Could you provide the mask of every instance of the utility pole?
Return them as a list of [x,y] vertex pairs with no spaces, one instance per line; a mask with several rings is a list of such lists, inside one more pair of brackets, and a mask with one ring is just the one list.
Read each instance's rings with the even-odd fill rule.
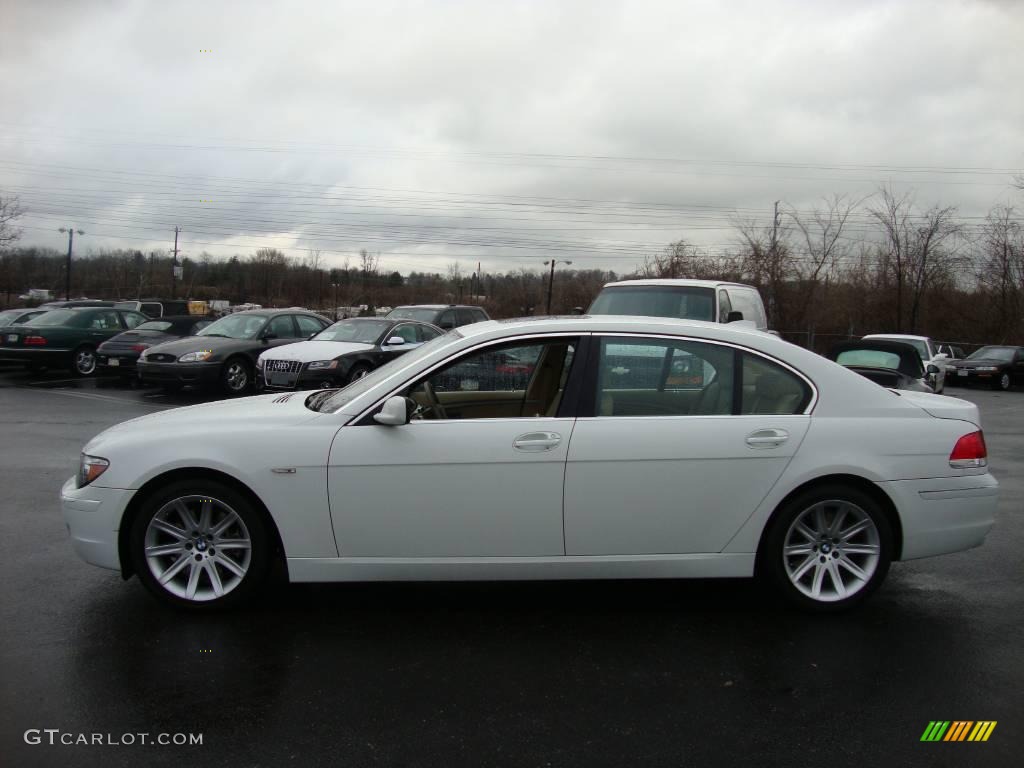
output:
[[779,221],[779,215],[778,211],[779,201],[775,201],[774,206],[771,245],[771,251],[773,262],[777,251],[777,233]]
[[178,267],[178,261],[177,256],[179,251],[178,246],[178,241],[179,227],[175,225],[175,238],[172,261],[171,299],[176,299],[176,282]]
[[571,265],[572,261],[565,260],[561,261],[553,259],[549,262],[545,260],[544,264],[546,265],[550,264],[550,272],[547,296],[547,303],[546,314],[550,316],[551,312],[553,282],[554,272],[556,264],[561,263],[567,265]]
[[[71,274],[73,237],[76,230],[72,227],[61,228],[58,231],[62,233],[67,232],[69,236],[69,240],[68,251],[66,261],[66,283],[65,300],[70,300]],[[84,231],[77,229],[78,235],[85,235]]]

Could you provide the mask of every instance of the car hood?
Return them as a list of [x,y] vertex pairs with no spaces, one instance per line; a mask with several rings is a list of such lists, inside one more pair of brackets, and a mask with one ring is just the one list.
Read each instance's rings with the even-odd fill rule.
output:
[[191,336],[162,343],[149,348],[147,354],[159,353],[180,356],[187,353],[207,349],[211,349],[215,353],[227,353],[260,346],[261,342],[256,339],[235,339],[213,336]]
[[921,408],[936,418],[951,419],[966,421],[981,427],[979,408],[971,402],[950,396],[904,390],[900,390],[899,395],[908,401]]
[[309,340],[279,347],[263,352],[259,357],[264,360],[269,359],[299,361],[305,363],[321,360],[329,360],[348,354],[372,350],[375,345],[362,343]]
[[955,367],[971,368],[996,366],[995,367],[1003,366],[1008,364],[1006,360],[979,358],[969,360],[959,360],[954,362]]
[[273,433],[274,427],[286,427],[325,416],[305,408],[305,401],[312,393],[305,391],[239,398],[170,409],[147,415],[117,424],[96,436],[83,448],[84,452],[104,456],[104,446],[114,442],[122,452],[128,447],[146,450],[147,440],[151,446],[154,435],[159,435],[158,440],[184,436],[200,441],[210,436],[221,436],[228,432],[251,430],[265,436]]

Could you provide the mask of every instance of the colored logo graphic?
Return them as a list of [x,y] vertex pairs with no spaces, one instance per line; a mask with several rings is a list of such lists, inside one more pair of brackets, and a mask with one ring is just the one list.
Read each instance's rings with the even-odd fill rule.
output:
[[941,741],[959,742],[966,741],[980,742],[988,740],[998,721],[930,721],[920,740],[932,742]]

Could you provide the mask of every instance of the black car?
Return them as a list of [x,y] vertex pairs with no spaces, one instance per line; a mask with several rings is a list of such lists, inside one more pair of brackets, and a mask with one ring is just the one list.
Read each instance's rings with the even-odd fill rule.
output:
[[925,366],[917,349],[908,343],[888,340],[861,339],[837,344],[828,351],[827,358],[887,388],[926,392],[935,392],[930,384],[938,370],[934,365]]
[[302,389],[339,387],[361,378],[377,367],[444,333],[440,328],[426,323],[408,320],[391,320],[383,318],[353,318],[336,322],[309,340],[266,351],[257,360],[257,386],[266,389]]
[[149,319],[137,312],[106,307],[75,307],[50,310],[32,319],[30,324],[13,326],[0,329],[0,360],[18,361],[27,364],[30,368],[65,367],[78,376],[92,376],[97,370],[97,347],[115,335],[134,328]]
[[428,323],[436,326],[446,331],[456,327],[489,320],[487,313],[480,306],[458,305],[409,305],[397,307],[390,311],[384,318],[389,319],[410,319]]
[[0,311],[0,327],[4,327],[12,325],[26,324],[33,318],[43,314],[49,310],[37,308],[33,309],[27,308],[13,309]]
[[962,360],[957,360],[947,365],[947,383],[963,384],[984,383],[998,390],[1008,390],[1013,383],[1024,384],[1024,347],[1014,346],[984,346]]
[[135,375],[137,361],[142,352],[149,348],[165,342],[193,335],[213,322],[213,318],[189,315],[184,315],[146,321],[132,330],[121,333],[102,343],[97,349],[98,364],[103,373],[123,373]]
[[297,310],[251,310],[230,314],[212,323],[193,336],[160,344],[146,350],[136,364],[142,384],[156,384],[168,390],[176,390],[188,385],[204,387],[219,387],[229,395],[243,394],[253,386],[257,358],[269,348],[292,343],[309,338],[330,325],[327,319],[312,312]]

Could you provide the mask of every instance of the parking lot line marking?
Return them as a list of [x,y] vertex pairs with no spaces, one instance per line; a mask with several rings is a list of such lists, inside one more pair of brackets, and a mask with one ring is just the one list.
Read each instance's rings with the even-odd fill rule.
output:
[[43,388],[41,389],[33,389],[32,391],[49,393],[85,399],[97,400],[121,404],[130,405],[158,410],[164,410],[169,408],[166,406],[160,406],[142,402],[114,397],[76,392],[69,392],[64,390]]

